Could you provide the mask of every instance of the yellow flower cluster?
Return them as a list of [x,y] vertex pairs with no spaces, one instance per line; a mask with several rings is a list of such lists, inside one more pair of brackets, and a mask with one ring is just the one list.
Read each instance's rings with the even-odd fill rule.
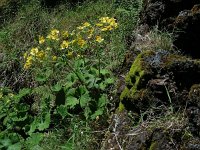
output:
[[77,29],[82,30],[86,28],[91,26],[91,24],[87,22],[83,23],[83,25],[78,27],[77,28]]
[[117,28],[118,26],[118,25],[115,18],[103,17],[102,17],[98,20],[100,20],[100,23],[97,23],[96,26],[101,27],[101,31],[110,31]]
[[58,41],[59,39],[59,31],[57,29],[53,29],[47,37],[49,39]]
[[29,67],[31,66],[34,59],[38,59],[42,60],[45,56],[45,54],[43,50],[39,50],[38,48],[32,48],[30,51],[30,52],[29,56],[27,52],[25,53],[24,54],[24,59],[26,60],[24,66],[25,69],[31,68]]
[[[59,56],[63,56],[63,52],[68,58],[79,57],[83,54],[83,53],[85,49],[91,46],[92,47],[98,43],[102,43],[104,41],[105,31],[110,31],[117,28],[118,26],[116,19],[108,17],[101,17],[97,23],[92,24],[88,22],[83,23],[74,30],[71,31],[73,32],[65,31],[60,32],[60,31],[56,29],[52,29],[49,34],[45,37],[40,35],[38,41],[39,43],[37,47],[32,49],[24,54],[25,64],[24,63],[24,68],[26,69],[30,68],[34,61],[35,62],[40,62],[45,60],[56,61],[57,61]],[[39,50],[39,49],[43,49],[44,50]],[[51,41],[50,43],[47,41]]]

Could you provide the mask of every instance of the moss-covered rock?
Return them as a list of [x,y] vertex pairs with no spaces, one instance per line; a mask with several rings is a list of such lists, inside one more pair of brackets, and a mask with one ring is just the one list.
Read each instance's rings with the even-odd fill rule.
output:
[[120,99],[127,109],[137,112],[144,111],[148,109],[149,107],[153,105],[157,107],[159,105],[168,105],[172,102],[168,99],[171,98],[175,107],[180,104],[183,108],[187,102],[188,94],[191,86],[194,84],[200,83],[200,77],[199,79],[200,74],[199,69],[200,71],[200,60],[195,60],[188,57],[176,54],[171,54],[164,50],[159,50],[156,52],[151,50],[140,53],[136,58],[132,65],[130,70],[125,79],[126,83],[126,86],[120,96]]

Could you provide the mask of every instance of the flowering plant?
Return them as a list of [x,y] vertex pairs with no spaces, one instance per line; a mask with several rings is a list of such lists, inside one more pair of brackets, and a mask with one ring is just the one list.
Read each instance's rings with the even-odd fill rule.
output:
[[56,29],[52,29],[49,34],[45,37],[40,35],[39,37],[39,41],[37,46],[32,48],[26,52],[24,54],[25,63],[24,65],[24,69],[28,69],[35,65],[38,65],[45,61],[52,62],[50,63],[60,60],[59,58],[67,57],[69,61],[69,59],[82,56],[87,55],[87,51],[89,50],[94,53],[96,52],[99,53],[99,51],[93,49],[98,49],[98,46],[105,44],[104,41],[106,37],[106,32],[108,32],[112,30],[117,28],[118,26],[116,19],[107,17],[101,17],[97,23],[92,24],[88,22],[83,23],[82,25],[77,27],[75,30],[69,31],[60,31]]

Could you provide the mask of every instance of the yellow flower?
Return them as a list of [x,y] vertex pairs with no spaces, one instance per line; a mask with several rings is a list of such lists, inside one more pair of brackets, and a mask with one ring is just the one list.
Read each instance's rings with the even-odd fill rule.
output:
[[101,27],[104,25],[101,23],[97,23],[96,26]]
[[30,52],[31,55],[36,56],[39,50],[37,49],[39,48],[32,48]]
[[42,59],[46,56],[45,55],[44,51],[39,51],[37,54],[37,56],[38,58]]
[[55,56],[52,56],[52,60],[55,61],[57,60],[57,56],[53,55]]
[[49,47],[47,47],[46,50],[48,50],[48,51],[52,49]]
[[23,56],[24,59],[26,59],[28,55],[26,51]]
[[109,21],[109,17],[101,17],[99,20],[103,23],[107,23]]
[[116,19],[112,18],[110,18],[109,21],[110,26],[113,26],[111,27],[117,28],[118,26],[117,22],[116,24]]
[[59,34],[59,30],[55,29],[54,29],[52,30],[51,31],[51,35],[58,35]]
[[64,31],[66,32],[63,32],[63,37],[66,38],[69,36],[69,32],[68,31]]
[[43,36],[39,36],[39,44],[43,44],[45,42],[45,38]]
[[73,52],[72,51],[68,51],[68,52],[67,56],[71,58],[73,56]]
[[109,28],[105,27],[100,30],[102,31],[107,31],[108,29]]
[[88,32],[89,34],[88,38],[89,40],[92,36],[94,31],[94,28],[91,28]]
[[113,30],[113,28],[114,27],[110,26],[105,27],[108,29],[106,30]]
[[70,42],[66,41],[63,41],[61,45],[60,44],[61,48],[61,49],[65,49],[69,47]]
[[96,36],[96,41],[100,43],[104,40],[101,36]]
[[24,65],[24,69],[26,69],[30,68],[30,67],[32,63],[33,58],[34,57],[30,56],[28,57],[27,58],[27,59]]
[[70,34],[71,36],[75,35],[75,30],[73,30]]
[[81,46],[81,49],[86,43],[86,41],[81,38],[79,38],[77,43],[78,43],[79,46]]
[[86,27],[83,26],[79,26],[78,28],[77,26],[77,29],[82,30]]
[[87,22],[86,22],[82,25],[85,27],[89,27],[91,24]]
[[59,38],[59,30],[55,29],[53,29],[53,31],[52,29],[50,33],[47,37],[48,39],[57,40],[58,42]]

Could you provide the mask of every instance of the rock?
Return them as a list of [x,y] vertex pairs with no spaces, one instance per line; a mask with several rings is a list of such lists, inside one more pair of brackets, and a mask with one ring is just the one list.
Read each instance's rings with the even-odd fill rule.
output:
[[195,5],[191,10],[187,11],[183,11],[179,13],[178,17],[176,17],[175,21],[173,24],[173,28],[175,28],[179,30],[181,32],[178,32],[176,39],[174,42],[174,44],[177,48],[182,50],[182,52],[191,56],[194,58],[200,58],[199,44],[200,42],[200,5]]
[[194,5],[199,3],[199,1],[197,0],[189,0],[191,1],[185,0],[166,0],[168,1],[162,0],[144,0],[144,8],[141,14],[141,24],[147,24],[150,26],[159,25],[164,23],[161,22],[166,22],[166,20],[170,20],[170,18],[173,18],[177,16],[181,11],[191,9]]
[[158,104],[162,105],[165,104],[169,104],[169,98],[167,95],[167,89],[169,92],[171,97],[177,99],[177,98],[182,100],[172,101],[176,105],[181,105],[184,107],[187,99],[190,87],[194,84],[200,83],[200,79],[199,78],[200,74],[199,70],[200,70],[200,60],[194,60],[190,58],[176,54],[171,54],[167,51],[163,50],[158,50],[157,52],[153,51],[147,51],[143,52],[139,55],[138,55],[133,63],[129,72],[125,78],[126,84],[125,88],[121,94],[120,98],[122,102],[128,110],[131,110],[136,112],[143,111],[147,110],[151,105],[157,106]]

